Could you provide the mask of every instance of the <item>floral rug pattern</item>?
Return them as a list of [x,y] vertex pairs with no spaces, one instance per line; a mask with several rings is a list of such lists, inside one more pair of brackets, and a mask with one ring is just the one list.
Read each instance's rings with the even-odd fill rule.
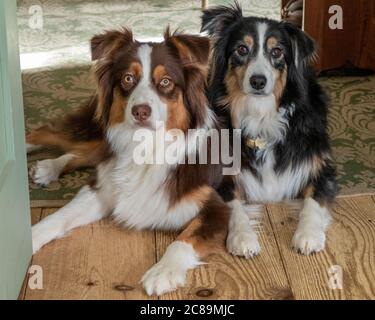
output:
[[[43,65],[24,68],[23,73],[24,103],[26,131],[36,128],[51,119],[61,117],[68,111],[76,108],[92,94],[95,82],[91,79],[88,45],[88,41],[93,34],[121,25],[131,25],[137,35],[144,37],[158,37],[169,22],[173,28],[178,26],[189,32],[199,32],[200,1],[195,0],[185,1],[180,0],[132,1],[71,0],[67,1],[49,0],[38,1],[30,0],[18,0],[18,6],[21,60],[27,61],[33,55],[47,55]],[[370,193],[375,191],[375,76],[369,77],[333,77],[320,79],[321,84],[325,87],[331,98],[331,104],[329,120],[329,130],[332,141],[334,159],[338,170],[338,180],[342,194]],[[45,188],[41,188],[30,181],[30,196],[33,206],[59,206],[73,197],[81,187],[89,181],[94,170],[83,169],[65,175]],[[280,11],[280,0],[242,0],[246,14],[262,15],[277,18]],[[44,14],[44,30],[33,30],[28,27],[28,7],[34,3],[42,6]],[[28,157],[28,166],[31,167],[37,160],[56,157],[59,153],[52,151],[33,152]],[[210,0],[209,4],[226,3],[231,1]]]

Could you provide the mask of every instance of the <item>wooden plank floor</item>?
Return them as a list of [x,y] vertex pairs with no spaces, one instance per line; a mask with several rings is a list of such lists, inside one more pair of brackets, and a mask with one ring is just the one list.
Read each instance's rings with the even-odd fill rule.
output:
[[[262,253],[253,260],[234,257],[224,252],[210,257],[207,265],[202,266],[189,273],[186,287],[160,297],[160,299],[375,299],[375,196],[357,196],[338,199],[332,213],[334,220],[328,232],[326,251],[308,257],[299,255],[292,251],[290,245],[293,234],[296,227],[298,210],[296,206],[282,205],[267,205],[259,230]],[[106,220],[73,231],[66,237],[52,242],[33,257],[31,264],[43,267],[43,290],[31,290],[27,285],[29,277],[25,278],[24,287],[20,294],[20,299],[148,299],[139,283],[144,272],[160,259],[167,246],[177,234],[161,232],[144,232],[123,230]],[[332,266],[337,270],[342,270],[342,289],[331,289],[328,283]],[[32,224],[56,210],[52,209],[32,208]]]

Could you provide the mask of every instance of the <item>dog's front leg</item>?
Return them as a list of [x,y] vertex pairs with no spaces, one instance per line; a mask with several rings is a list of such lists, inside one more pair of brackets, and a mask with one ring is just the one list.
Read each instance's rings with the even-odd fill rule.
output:
[[229,227],[227,241],[227,248],[230,253],[237,256],[243,256],[248,259],[254,257],[260,253],[260,247],[257,235],[254,229],[250,219],[246,213],[240,200],[235,199],[227,203],[232,210],[229,222]]
[[326,237],[325,234],[326,230],[329,225],[331,218],[328,208],[333,202],[337,191],[337,187],[335,179],[335,171],[332,165],[328,163],[323,169],[321,173],[314,181],[314,183],[307,186],[304,191],[304,204],[299,216],[299,222],[296,231],[292,240],[292,245],[296,251],[306,255],[314,252],[318,252],[324,249]]
[[184,285],[186,280],[187,271],[201,264],[201,259],[214,252],[220,249],[223,250],[225,246],[225,241],[227,234],[228,222],[230,210],[227,206],[215,192],[201,209],[198,215],[178,237],[173,243],[169,245],[164,255],[159,262],[146,272],[141,281],[148,295],[154,294],[159,295],[174,290],[178,287]]
[[304,200],[304,204],[299,216],[299,222],[296,231],[292,240],[292,245],[295,250],[304,255],[308,255],[314,252],[318,252],[324,249],[326,237],[325,232],[330,222],[331,218],[326,205],[320,203],[312,197],[306,197]]
[[32,227],[32,232],[33,252],[35,253],[44,245],[57,238],[64,236],[69,231],[76,227],[88,224],[99,220],[109,213],[108,207],[103,206],[98,196],[97,191],[93,190],[88,186],[84,186],[72,201],[55,213],[47,217]]

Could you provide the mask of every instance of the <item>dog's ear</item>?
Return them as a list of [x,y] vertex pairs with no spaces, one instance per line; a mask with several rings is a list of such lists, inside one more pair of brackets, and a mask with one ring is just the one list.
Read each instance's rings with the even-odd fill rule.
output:
[[210,52],[210,41],[207,37],[192,35],[188,35],[176,33],[171,34],[169,28],[167,28],[164,34],[165,43],[169,47],[175,52],[176,52],[185,67],[190,65],[194,65],[198,64],[203,65],[208,65],[209,56]]
[[122,30],[108,31],[102,34],[96,35],[91,39],[91,48],[92,60],[98,60],[94,67],[95,76],[97,84],[97,94],[98,100],[95,118],[103,127],[107,126],[113,99],[114,82],[112,72],[114,54],[120,49],[128,46],[134,42],[131,30],[124,28]]
[[204,10],[201,19],[202,20],[201,31],[207,31],[209,35],[216,35],[220,33],[226,29],[230,25],[238,20],[242,19],[242,11],[241,7],[236,0],[232,6],[219,6]]
[[305,66],[313,64],[317,58],[317,54],[315,42],[308,35],[295,25],[285,22],[281,22],[284,29],[288,34],[290,38],[293,52],[294,63],[297,68],[301,66]]
[[208,70],[208,65],[210,53],[210,42],[209,38],[200,36],[180,34],[175,32],[171,35],[168,28],[164,35],[165,43],[172,53],[180,59],[182,63],[185,83],[184,84],[184,103],[190,114],[191,127],[197,127],[202,126],[206,118],[206,112],[207,102],[205,93]]
[[95,35],[91,40],[91,56],[92,60],[102,59],[102,58],[106,57],[116,50],[122,47],[127,45],[128,43],[133,42],[133,36],[131,30],[126,28],[124,28],[121,30],[108,31],[102,34]]

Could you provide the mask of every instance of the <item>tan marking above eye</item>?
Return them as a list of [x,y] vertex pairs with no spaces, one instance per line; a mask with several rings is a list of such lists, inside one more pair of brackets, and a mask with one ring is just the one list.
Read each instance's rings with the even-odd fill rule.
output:
[[278,42],[278,40],[274,37],[269,37],[271,38],[268,38],[267,43],[267,47],[270,51],[273,47],[277,46]]
[[249,35],[246,35],[243,39],[244,42],[250,47],[252,47],[254,42],[253,37]]
[[173,89],[174,85],[174,84],[170,76],[169,77],[165,67],[161,65],[157,65],[159,66],[156,66],[153,72],[153,77],[155,84],[156,85],[160,87],[161,89],[165,90],[169,90]]
[[142,67],[140,63],[138,62],[132,62],[129,67],[126,71],[122,78],[121,83],[123,87],[127,90],[131,89],[138,81],[142,75]]
[[139,79],[142,75],[142,65],[138,62],[132,62],[129,67],[127,71],[126,69],[126,73],[129,73],[134,75],[136,79]]
[[156,83],[160,83],[162,79],[166,76],[167,76],[167,72],[164,66],[162,65],[157,65],[154,70],[153,73],[153,78],[155,82]]

